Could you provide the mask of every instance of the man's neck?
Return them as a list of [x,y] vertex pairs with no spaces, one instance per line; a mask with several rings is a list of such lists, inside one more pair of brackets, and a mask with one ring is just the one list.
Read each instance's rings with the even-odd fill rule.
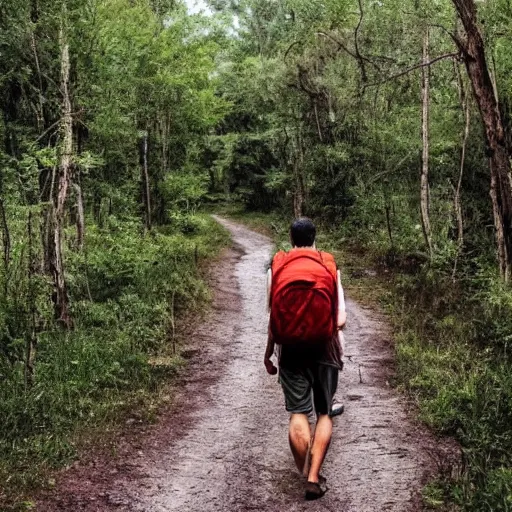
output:
[[298,247],[296,246],[293,247],[294,250],[312,250],[317,251],[315,243],[313,246]]

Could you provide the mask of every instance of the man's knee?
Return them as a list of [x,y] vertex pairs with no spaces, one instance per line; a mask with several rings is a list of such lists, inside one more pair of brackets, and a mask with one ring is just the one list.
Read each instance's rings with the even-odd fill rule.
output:
[[333,421],[329,414],[323,414],[318,416],[317,422],[315,430],[315,437],[318,436],[329,439],[331,438],[333,427]]
[[289,425],[290,433],[295,433],[293,434],[299,435],[303,433],[309,433],[310,429],[307,415],[303,414],[290,414],[290,421]]
[[317,418],[317,426],[321,425],[326,426],[331,426],[333,425],[333,421],[332,417],[328,414],[319,414]]

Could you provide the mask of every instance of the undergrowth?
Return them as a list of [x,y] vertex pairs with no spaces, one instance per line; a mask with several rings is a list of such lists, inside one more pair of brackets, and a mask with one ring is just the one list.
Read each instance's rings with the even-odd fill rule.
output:
[[512,291],[501,284],[498,276],[482,271],[479,279],[466,282],[462,279],[455,280],[439,271],[423,267],[414,275],[397,277],[395,281],[393,315],[395,321],[398,379],[415,399],[418,404],[421,418],[436,431],[455,437],[461,446],[461,465],[452,477],[437,483],[446,503],[452,503],[466,511],[512,511],[512,381],[510,349]]
[[[318,248],[334,252],[342,269],[343,283],[349,295],[357,300],[378,304],[387,311],[394,327],[397,368],[395,383],[409,394],[417,405],[418,415],[429,427],[441,435],[453,436],[460,445],[461,454],[452,461],[453,466],[424,488],[424,504],[428,509],[503,512],[512,511],[512,362],[512,290],[501,282],[492,260],[461,260],[454,276],[452,255],[450,251],[428,264],[421,253],[387,248],[374,237],[371,244],[361,244],[361,238],[355,239],[350,227],[319,227]],[[272,235],[277,245],[286,248],[288,219],[276,220],[276,216],[237,212],[233,216]]]
[[[79,448],[77,440],[83,432],[97,430],[116,423],[129,411],[153,401],[161,383],[170,381],[184,363],[176,342],[180,332],[180,319],[184,313],[199,312],[210,298],[202,267],[229,241],[226,231],[205,214],[179,218],[172,224],[142,236],[139,223],[112,218],[102,227],[89,225],[85,252],[80,253],[69,250],[67,254],[67,273],[73,307],[74,328],[68,332],[51,329],[39,333],[33,384],[27,388],[22,359],[13,357],[15,352],[21,350],[14,341],[0,358],[0,422],[0,505],[18,501],[20,509],[31,504],[19,501],[28,489],[48,482],[48,471],[68,463],[74,459]],[[166,365],[152,363],[154,357],[165,355]]]

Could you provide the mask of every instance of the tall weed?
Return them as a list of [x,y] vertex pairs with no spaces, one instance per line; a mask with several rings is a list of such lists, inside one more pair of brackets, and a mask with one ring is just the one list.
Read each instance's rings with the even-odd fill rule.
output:
[[[113,421],[134,402],[146,396],[150,399],[162,380],[177,372],[182,364],[174,339],[176,323],[185,311],[199,311],[207,301],[209,296],[202,269],[204,262],[213,257],[228,240],[226,232],[207,216],[195,216],[193,221],[197,227],[193,233],[184,234],[182,230],[171,227],[143,236],[138,223],[110,218],[107,225],[100,228],[94,225],[88,227],[85,253],[67,250],[66,261],[74,328],[68,332],[47,328],[39,333],[33,385],[27,387],[24,373],[23,340],[16,357],[0,352],[0,372],[2,379],[0,390],[0,483],[0,504],[2,496],[1,487],[10,492],[32,485],[44,474],[45,468],[57,467],[70,461],[76,455],[74,432]],[[169,363],[164,371],[150,363],[150,357],[157,354],[166,354]]]
[[462,452],[460,477],[444,483],[446,499],[466,511],[512,511],[512,373],[510,367],[512,360],[508,346],[512,330],[512,292],[490,271],[482,271],[475,279],[453,282],[452,277],[439,269],[423,268],[414,276],[401,276],[396,279],[394,310],[397,333],[398,377],[417,401],[422,419],[439,432],[452,435],[459,441]]

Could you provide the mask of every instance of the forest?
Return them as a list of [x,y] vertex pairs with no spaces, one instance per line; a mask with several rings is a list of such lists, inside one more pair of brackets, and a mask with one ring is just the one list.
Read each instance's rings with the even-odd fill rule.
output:
[[512,4],[507,0],[211,0],[201,11],[179,0],[0,0],[0,289],[0,504],[18,502],[16,510],[24,510],[22,499],[33,489],[48,485],[47,472],[73,461],[81,434],[118,421],[124,411],[142,407],[150,417],[153,397],[163,380],[173,377],[185,363],[180,354],[180,335],[189,317],[207,306],[209,295],[204,269],[229,242],[228,235],[207,213],[224,208],[242,209],[246,217],[260,215],[276,228],[301,215],[311,216],[327,233],[325,244],[380,270],[387,290],[380,299],[393,322],[396,340],[397,386],[412,397],[421,420],[439,434],[453,436],[460,445],[460,462],[424,489],[425,504],[434,509],[512,511],[512,376],[509,343],[512,339],[512,56]]

